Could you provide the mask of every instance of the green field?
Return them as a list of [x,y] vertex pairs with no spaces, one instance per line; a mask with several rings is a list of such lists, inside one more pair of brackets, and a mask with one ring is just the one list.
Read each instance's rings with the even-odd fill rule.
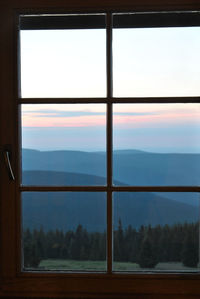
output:
[[[38,269],[45,270],[51,270],[80,271],[106,271],[106,262],[102,261],[84,261],[66,260],[52,259],[49,259],[41,261]],[[164,271],[198,271],[198,268],[190,268],[183,266],[183,264],[178,262],[160,263],[158,263],[154,269],[141,269],[138,264],[134,263],[118,262],[114,262],[114,271],[135,271],[148,270],[153,271],[151,270]]]

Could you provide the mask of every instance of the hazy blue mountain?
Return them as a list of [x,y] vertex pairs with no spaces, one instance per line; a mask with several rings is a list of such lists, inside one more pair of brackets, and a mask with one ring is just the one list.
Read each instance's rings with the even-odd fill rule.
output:
[[[200,184],[200,154],[166,154],[150,153],[142,151],[129,149],[127,150],[120,150],[114,151],[113,160],[113,174],[115,182],[119,181],[124,184],[131,185],[140,185],[152,186],[156,185],[167,186],[169,185],[192,186]],[[33,150],[23,149],[22,153],[23,161],[23,170],[40,170],[71,173],[71,179],[69,176],[66,180],[71,180],[69,184],[78,185],[79,183],[79,177],[77,176],[73,177],[72,173],[86,174],[96,176],[102,178],[100,185],[104,183],[103,177],[106,177],[106,156],[104,152],[96,152],[66,151],[48,151],[44,152]],[[188,198],[190,204],[197,205],[197,195],[193,194],[168,193],[162,196],[182,202],[188,203]],[[96,184],[94,177],[91,185]],[[49,178],[53,184],[55,178]],[[60,184],[62,184],[62,180],[60,177],[60,182],[56,181]]]
[[181,185],[179,186],[187,185],[191,186],[194,185],[198,185],[200,181],[200,155],[196,154],[156,154],[152,153],[132,154],[114,154],[114,178],[121,181],[121,180],[129,184],[140,185]]
[[[187,185],[191,186],[200,184],[200,154],[159,154],[127,150],[123,151],[115,151],[113,157],[114,179],[118,180],[126,184],[141,185],[178,185],[183,186]],[[105,177],[106,175],[106,155],[102,153],[74,151],[49,151],[43,152],[31,150],[23,150],[23,170],[44,170],[69,172],[87,174]]]
[[[76,228],[78,224],[82,224],[89,231],[104,231],[106,228],[106,194],[102,192],[24,192],[22,199],[22,211],[24,227],[33,229],[42,227],[46,230],[64,229],[64,231]],[[137,228],[143,225],[169,224],[189,222],[195,222],[198,218],[198,210],[194,207],[168,199],[152,193],[121,193],[119,192],[114,194],[114,224],[116,228],[120,217],[125,228],[130,224],[134,227]],[[24,179],[32,185],[32,180],[43,181],[45,186],[45,181],[54,176],[51,172],[33,171],[24,172]],[[85,175],[73,174],[73,178],[81,185],[85,185],[89,182],[94,182],[98,185],[102,182],[102,178]],[[56,177],[61,177],[65,179],[71,175],[67,173],[56,173]],[[76,180],[75,176],[79,177]]]
[[37,171],[33,170],[35,171],[23,171],[22,177],[24,186],[25,185],[36,185],[57,186],[65,186],[63,185],[72,186],[79,185],[79,186],[100,185],[105,185],[106,181],[105,177],[103,177],[78,173],[72,173],[53,171]]
[[22,166],[23,170],[42,170],[68,172],[87,174],[98,175],[96,176],[106,177],[106,163],[105,152],[104,154],[76,151],[45,151],[47,152],[40,151],[23,149],[22,154],[23,159],[22,162]]
[[114,153],[115,155],[120,154],[135,154],[148,153],[145,151],[133,149],[124,149],[122,150],[115,150]]
[[81,224],[89,231],[104,231],[106,228],[106,199],[104,193],[90,193],[92,192],[82,193],[78,192],[74,193],[70,192],[33,192],[35,193],[28,192],[23,194],[22,203],[23,219],[24,227],[32,229],[43,227],[44,230],[52,230],[61,229],[65,231],[70,230],[75,230],[78,225]]

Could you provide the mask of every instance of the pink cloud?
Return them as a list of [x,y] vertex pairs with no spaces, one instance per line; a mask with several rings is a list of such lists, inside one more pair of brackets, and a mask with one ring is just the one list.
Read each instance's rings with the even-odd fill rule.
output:
[[114,125],[128,125],[137,127],[141,127],[151,125],[159,125],[168,124],[168,125],[185,124],[186,122],[190,122],[192,123],[196,122],[200,123],[200,117],[199,113],[195,113],[191,112],[187,113],[188,112],[173,112],[175,113],[169,112],[165,112],[167,113],[163,113],[151,115],[115,115],[114,118]]
[[[114,125],[125,126],[137,127],[141,127],[155,125],[174,125],[190,123],[200,123],[200,114],[198,110],[197,111],[188,109],[188,111],[184,110],[166,111],[157,111],[153,114],[136,114],[130,115],[124,114],[114,114],[113,121],[114,119]],[[55,113],[33,112],[35,113],[23,113],[22,126],[25,127],[79,127],[102,126],[106,125],[106,115],[85,115],[73,117],[68,116],[66,117],[55,117]]]
[[99,126],[105,126],[106,124],[106,117],[103,115],[94,115],[87,117],[89,116],[69,117],[61,118],[57,117],[53,117],[51,118],[50,116],[46,117],[42,117],[42,115],[38,113],[38,114],[33,113],[35,114],[32,115],[24,116],[22,122],[22,126],[25,127],[78,127]]

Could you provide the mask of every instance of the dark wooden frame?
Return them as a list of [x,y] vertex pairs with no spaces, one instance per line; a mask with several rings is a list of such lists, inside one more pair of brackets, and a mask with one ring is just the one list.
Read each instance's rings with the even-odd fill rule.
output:
[[[164,12],[160,13],[156,12],[141,12],[125,13],[121,14],[114,13],[114,17],[112,23],[112,28],[140,28],[167,27],[174,27],[195,26],[199,26],[199,20],[200,16],[199,12],[180,12]],[[39,15],[26,15],[21,17],[20,25],[20,29],[24,30],[51,29],[99,29],[105,28],[105,23],[104,21],[105,17],[103,14],[99,14],[94,15],[88,14],[85,15],[81,14],[79,16],[71,14],[66,14],[66,16],[57,16],[49,15],[44,18],[43,16]]]
[[[41,273],[21,272],[20,261],[21,257],[20,226],[20,204],[19,195],[21,191],[108,191],[107,209],[109,214],[107,226],[111,228],[112,199],[111,195],[113,191],[119,191],[200,192],[200,187],[180,186],[172,187],[148,186],[116,187],[112,186],[112,103],[128,102],[135,103],[171,103],[175,102],[182,103],[199,103],[199,97],[183,98],[157,98],[153,100],[148,98],[130,99],[113,98],[111,81],[112,75],[110,71],[112,63],[110,41],[112,32],[108,30],[107,50],[108,64],[107,71],[109,75],[107,82],[108,92],[107,99],[56,99],[58,103],[89,103],[94,102],[107,104],[107,160],[108,164],[107,175],[107,187],[92,187],[88,186],[84,187],[77,186],[71,187],[35,187],[30,186],[26,187],[20,186],[20,178],[18,174],[15,183],[9,180],[5,166],[1,158],[0,167],[1,178],[0,185],[0,214],[1,249],[0,253],[1,271],[0,296],[64,297],[69,298],[169,298],[200,297],[200,275],[195,273],[185,274],[176,273],[172,274],[168,273],[162,274],[149,273],[139,274],[112,273],[111,263],[108,263],[108,273]],[[196,0],[166,0],[162,1],[156,0],[122,0],[88,0],[84,2],[77,0],[67,3],[63,0],[52,1],[48,0],[32,0],[28,2],[24,0],[3,0],[0,6],[0,40],[2,44],[0,48],[0,64],[1,68],[0,93],[0,134],[1,144],[11,144],[13,149],[12,164],[15,173],[20,174],[19,158],[20,154],[18,143],[20,133],[16,124],[20,120],[18,103],[54,103],[55,99],[18,99],[18,89],[17,28],[17,17],[19,13],[60,12],[108,12],[107,24],[111,23],[110,12],[119,11],[125,12],[130,11],[147,12],[160,11],[200,11],[200,2]],[[108,228],[108,259],[111,260],[112,246],[112,231]]]

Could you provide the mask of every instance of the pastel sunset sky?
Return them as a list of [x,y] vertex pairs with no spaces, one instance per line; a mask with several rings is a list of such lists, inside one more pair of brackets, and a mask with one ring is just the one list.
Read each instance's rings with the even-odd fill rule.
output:
[[[113,93],[115,97],[132,97],[199,96],[200,92],[199,80],[200,76],[200,27],[195,28],[114,29],[113,37]],[[21,31],[21,86],[23,98],[64,97],[106,97],[106,41],[105,30],[55,30]],[[113,139],[114,149],[138,149],[159,152],[200,152],[200,104],[114,104],[113,109]],[[46,104],[36,105],[24,104],[22,108],[22,147],[43,150],[73,149],[91,151],[106,151],[106,105],[102,104]]]

